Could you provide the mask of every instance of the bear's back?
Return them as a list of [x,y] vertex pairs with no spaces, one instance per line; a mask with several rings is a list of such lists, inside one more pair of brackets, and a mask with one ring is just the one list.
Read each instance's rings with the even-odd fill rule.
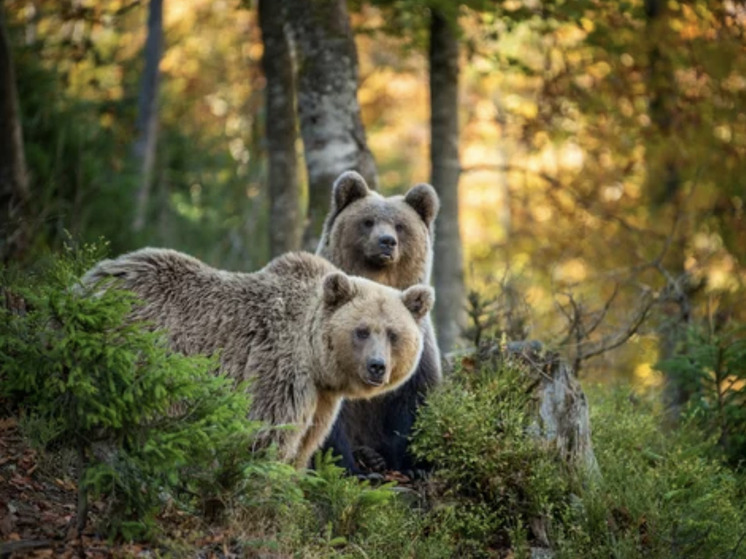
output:
[[92,284],[106,278],[116,278],[118,286],[134,292],[142,302],[133,310],[132,318],[150,323],[152,327],[166,330],[170,344],[178,351],[189,354],[221,351],[223,366],[232,377],[243,379],[246,373],[245,367],[250,348],[263,348],[268,340],[293,336],[309,311],[323,276],[336,268],[320,258],[309,254],[288,254],[278,258],[257,272],[245,273],[218,270],[188,255],[169,249],[146,248],[97,264],[83,279],[84,283]]

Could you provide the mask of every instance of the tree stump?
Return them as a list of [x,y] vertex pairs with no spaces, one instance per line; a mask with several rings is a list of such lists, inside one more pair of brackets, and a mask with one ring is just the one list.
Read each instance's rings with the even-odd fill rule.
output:
[[502,346],[496,343],[483,344],[478,351],[478,357],[482,362],[513,360],[524,365],[534,381],[534,392],[537,398],[537,415],[534,427],[534,434],[550,443],[554,444],[561,457],[572,466],[593,475],[599,475],[599,470],[592,444],[588,401],[570,365],[560,357],[558,353],[545,350],[540,342],[512,342]]
[[[521,365],[531,379],[530,387],[535,397],[536,415],[527,433],[555,447],[562,459],[575,470],[583,473],[588,480],[601,476],[592,445],[588,401],[572,369],[556,352],[547,351],[539,341],[501,343],[493,340],[480,344],[480,348],[451,353],[446,356],[445,371],[452,370],[454,364],[462,359],[471,357],[480,363],[497,368],[504,364],[515,363]],[[536,516],[529,524],[538,546],[531,548],[531,557],[546,558],[554,556],[548,536],[548,519]]]

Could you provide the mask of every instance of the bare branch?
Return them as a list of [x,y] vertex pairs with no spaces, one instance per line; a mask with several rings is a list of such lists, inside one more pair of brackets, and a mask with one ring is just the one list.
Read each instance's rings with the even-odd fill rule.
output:
[[580,357],[583,361],[616,348],[622,345],[638,332],[639,328],[647,318],[652,308],[657,302],[657,298],[648,295],[643,297],[643,301],[637,309],[634,317],[626,327],[621,332],[617,332],[605,337],[598,342],[590,344],[588,348],[583,350]]

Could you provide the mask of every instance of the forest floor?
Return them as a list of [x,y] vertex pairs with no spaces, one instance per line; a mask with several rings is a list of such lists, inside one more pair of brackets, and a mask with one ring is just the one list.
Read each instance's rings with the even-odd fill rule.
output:
[[[16,417],[0,417],[0,559],[40,558],[85,559],[178,557],[206,559],[230,559],[234,558],[279,559],[291,556],[285,554],[247,546],[231,527],[207,523],[202,517],[167,507],[158,518],[158,534],[153,543],[129,543],[113,542],[95,531],[100,519],[105,517],[106,511],[103,502],[90,502],[87,526],[82,535],[77,535],[76,520],[77,488],[74,459],[55,453],[41,454],[32,448],[21,432]],[[381,481],[396,481],[402,490],[411,492],[413,484],[409,478],[397,472],[388,472]]]
[[[235,557],[246,557],[247,553],[228,532],[218,527],[208,526],[194,516],[178,511],[167,511],[158,519],[159,528],[164,531],[157,544],[115,543],[96,533],[95,526],[105,512],[103,503],[91,502],[87,528],[79,538],[75,528],[77,493],[76,483],[67,475],[55,476],[55,470],[61,471],[60,465],[47,464],[45,459],[29,446],[20,432],[15,418],[0,418],[0,559],[35,558],[85,558],[96,559],[126,557],[146,558],[168,556],[197,557],[203,559],[227,559]],[[273,554],[259,554],[255,557],[281,557]]]

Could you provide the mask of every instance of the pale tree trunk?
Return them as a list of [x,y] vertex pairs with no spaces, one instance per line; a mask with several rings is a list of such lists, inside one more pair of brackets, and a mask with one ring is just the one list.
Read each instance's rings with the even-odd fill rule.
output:
[[27,171],[24,152],[23,139],[15,74],[12,58],[10,42],[5,23],[4,8],[0,5],[0,230],[2,234],[0,241],[0,256],[4,262],[20,257],[26,249],[29,241],[29,225],[24,219],[29,196]]
[[332,183],[342,171],[356,170],[365,178],[371,188],[377,188],[377,174],[374,160],[367,146],[357,95],[358,82],[357,53],[345,0],[285,0],[290,36],[294,47],[297,67],[297,99],[299,120],[308,177],[309,197],[308,219],[303,242],[304,248],[314,251],[319,240],[323,222],[329,207]]
[[132,227],[134,232],[140,232],[145,225],[147,211],[156,156],[158,129],[158,109],[157,105],[160,76],[159,66],[163,50],[163,0],[150,0],[148,20],[148,33],[145,46],[145,62],[138,102],[137,136],[133,149],[134,156],[138,167],[139,185],[136,197],[135,214]]
[[265,134],[267,141],[269,165],[268,174],[268,187],[270,203],[270,225],[269,229],[270,253],[273,257],[289,251],[300,249],[303,226],[300,203],[300,187],[297,170],[297,160],[295,150],[296,134],[293,63],[290,48],[284,30],[285,16],[282,3],[277,0],[259,0],[258,10],[264,48],[262,64],[266,81],[265,92]]
[[430,66],[431,133],[431,181],[440,198],[441,206],[435,229],[434,285],[437,297],[434,310],[436,331],[439,346],[442,352],[450,351],[460,336],[465,322],[463,264],[462,248],[459,227],[459,210],[458,187],[460,168],[458,149],[459,136],[458,107],[459,44],[456,34],[456,22],[448,22],[434,9],[431,18],[429,58]]

